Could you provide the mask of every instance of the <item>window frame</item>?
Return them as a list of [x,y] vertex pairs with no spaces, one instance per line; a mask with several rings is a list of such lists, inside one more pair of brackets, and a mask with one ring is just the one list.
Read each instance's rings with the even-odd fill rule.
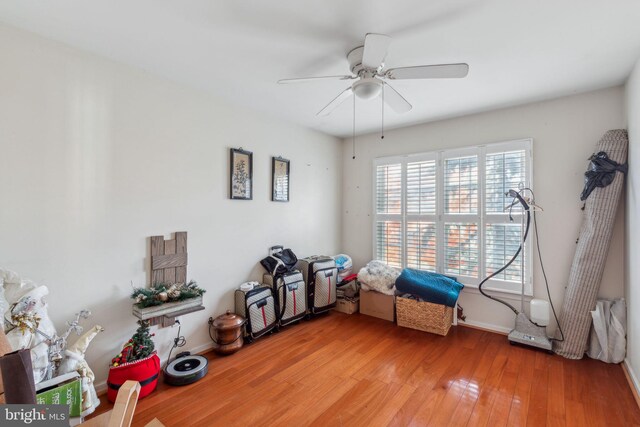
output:
[[[436,272],[444,274],[444,257],[445,223],[462,222],[476,223],[478,231],[478,277],[458,276],[458,281],[474,289],[486,275],[486,224],[520,224],[522,213],[514,210],[513,214],[514,222],[509,222],[508,213],[486,213],[486,156],[489,154],[525,150],[525,187],[530,187],[533,180],[533,138],[518,139],[458,148],[402,155],[373,158],[372,189],[372,251],[373,259],[376,259],[378,251],[377,226],[378,221],[391,220],[401,222],[402,243],[401,254],[401,267],[407,267],[407,223],[414,221],[433,221],[436,225]],[[445,201],[444,165],[446,159],[463,157],[477,155],[478,169],[477,214],[444,213]],[[407,164],[429,160],[436,160],[436,214],[407,214]],[[377,214],[377,167],[390,164],[401,164],[401,214]],[[533,244],[531,224],[528,240],[525,244],[525,279],[524,294],[531,297],[533,293],[532,254]],[[498,279],[491,279],[484,284],[483,289],[513,294],[521,294],[520,282],[509,281]]]

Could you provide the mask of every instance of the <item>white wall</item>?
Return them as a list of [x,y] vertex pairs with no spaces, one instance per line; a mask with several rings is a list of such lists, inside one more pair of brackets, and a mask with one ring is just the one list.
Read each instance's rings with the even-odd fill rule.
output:
[[637,375],[640,374],[640,312],[640,290],[637,286],[640,282],[640,223],[638,219],[640,215],[640,199],[637,194],[640,189],[640,171],[637,167],[640,163],[640,61],[638,61],[626,84],[626,112],[629,135],[629,172],[627,177],[626,222],[626,285],[625,294],[627,301],[627,365],[634,377],[636,387],[640,388]]
[[[351,139],[343,140],[344,171],[343,195],[342,250],[353,257],[355,266],[359,268],[372,258],[372,162],[375,157],[422,152],[533,137],[534,187],[538,203],[546,210],[538,216],[543,257],[550,284],[552,298],[557,308],[561,308],[582,214],[579,196],[583,186],[583,175],[596,143],[606,130],[623,127],[623,91],[620,87],[480,114],[388,131],[382,141],[377,133],[356,138],[357,159],[351,160]],[[468,322],[507,331],[513,327],[513,316],[509,309],[487,299],[470,289],[465,289],[459,303],[464,307]],[[614,297],[623,295],[624,247],[624,209],[620,208],[617,216],[613,239],[600,291],[602,297]],[[534,296],[547,299],[539,263],[534,256]]]
[[[205,288],[205,311],[182,317],[184,333],[189,349],[209,344],[206,321],[232,307],[232,290],[243,281],[262,278],[258,263],[271,245],[279,243],[292,247],[299,255],[340,252],[341,152],[340,140],[229,105],[215,98],[117,63],[111,62],[5,26],[0,28],[0,265],[50,287],[49,310],[58,329],[79,310],[86,307],[94,313],[87,326],[99,322],[107,331],[96,338],[87,355],[99,381],[106,379],[108,363],[135,329],[135,318],[131,315],[130,282],[140,287],[148,281],[145,272],[149,236],[187,230],[189,259],[188,276]],[[254,152],[254,201],[232,201],[228,199],[228,148],[241,146]],[[281,155],[291,160],[291,203],[270,202],[271,155]],[[177,329],[165,328],[157,333],[155,340],[163,359]]]

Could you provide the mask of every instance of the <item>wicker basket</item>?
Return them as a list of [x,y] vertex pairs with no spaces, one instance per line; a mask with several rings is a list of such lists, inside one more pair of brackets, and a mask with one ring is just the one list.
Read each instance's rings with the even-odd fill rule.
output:
[[416,300],[400,297],[396,297],[396,306],[397,324],[402,327],[411,328],[436,334],[446,336],[452,324],[453,318],[453,308],[443,305],[426,302],[420,302]]

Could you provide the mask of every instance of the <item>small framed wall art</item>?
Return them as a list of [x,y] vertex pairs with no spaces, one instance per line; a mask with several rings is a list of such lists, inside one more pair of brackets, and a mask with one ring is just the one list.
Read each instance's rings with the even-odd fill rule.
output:
[[289,195],[290,161],[279,157],[272,157],[272,201],[283,202],[289,202]]
[[247,200],[252,200],[253,192],[252,194],[253,156],[252,152],[246,151],[241,148],[237,149],[231,148],[230,151],[230,199]]

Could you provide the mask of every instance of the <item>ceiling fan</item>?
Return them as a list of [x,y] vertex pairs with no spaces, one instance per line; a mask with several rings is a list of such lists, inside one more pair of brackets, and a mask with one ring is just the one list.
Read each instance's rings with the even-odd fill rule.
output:
[[[283,79],[278,81],[279,84],[297,83],[331,79],[336,80],[356,80],[316,114],[319,116],[327,116],[353,94],[359,98],[365,100],[373,99],[382,93],[384,103],[398,113],[406,113],[412,109],[412,105],[387,82],[391,80],[412,79],[462,78],[467,76],[469,68],[468,64],[464,63],[412,66],[386,69],[384,61],[392,37],[383,34],[369,33],[365,36],[364,45],[352,49],[347,55],[347,59],[350,65],[351,75],[344,75]],[[383,87],[388,87],[389,91],[383,91]]]

